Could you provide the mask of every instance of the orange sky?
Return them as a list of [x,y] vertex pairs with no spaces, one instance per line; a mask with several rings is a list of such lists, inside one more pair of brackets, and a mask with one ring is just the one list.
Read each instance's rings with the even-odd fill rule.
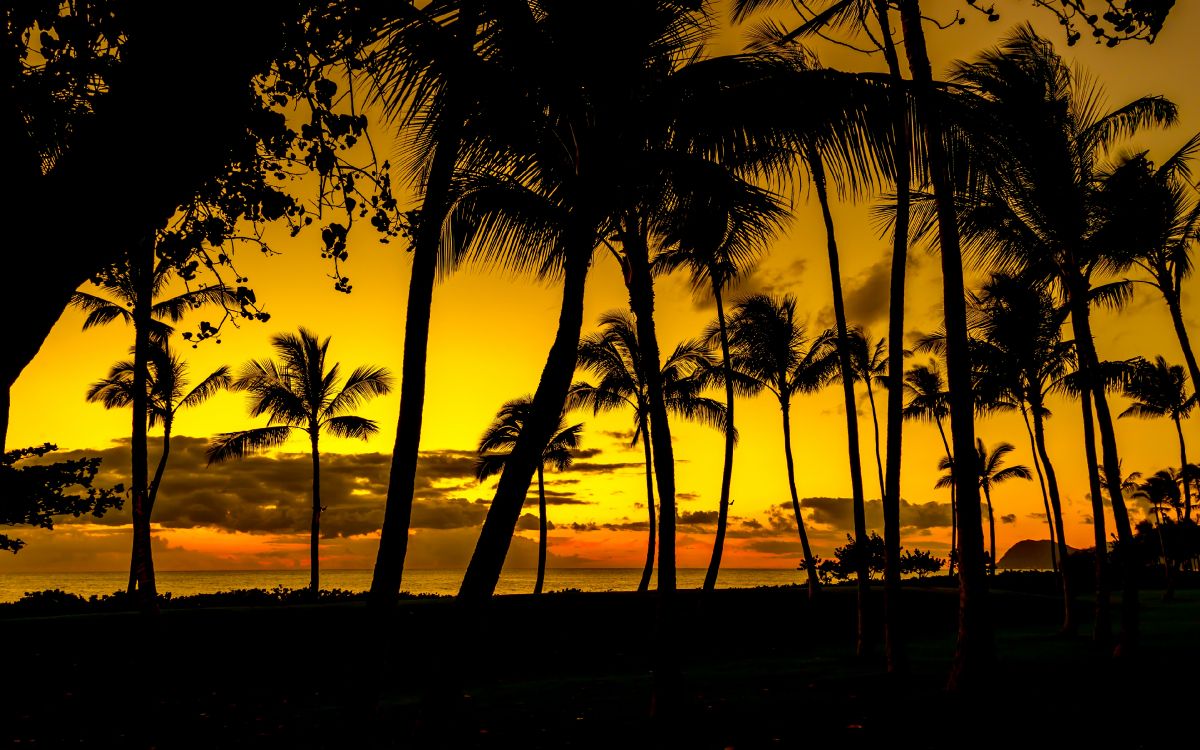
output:
[[[466,268],[435,289],[418,513],[409,563],[417,568],[462,568],[468,558],[493,485],[479,486],[467,477],[468,454],[502,402],[533,390],[557,322],[558,290],[529,281]],[[156,509],[156,560],[161,570],[299,567],[305,565],[306,442],[298,438],[273,458],[205,470],[200,455],[209,434],[254,426],[240,395],[224,394],[177,419],[176,434],[184,436]],[[399,244],[381,245],[368,228],[350,237],[352,295],[336,293],[318,256],[319,237],[274,232],[275,258],[243,250],[237,262],[273,318],[268,324],[249,323],[186,353],[193,378],[267,354],[269,335],[303,325],[332,338],[331,358],[349,368],[366,362],[400,370],[409,259]],[[118,482],[130,414],[84,403],[84,390],[128,351],[133,332],[119,325],[83,334],[80,314],[69,310],[14,388],[9,446],[56,442],[63,450],[101,452],[110,457],[102,480]],[[627,527],[645,523],[642,450],[627,447],[628,414],[572,418],[586,423],[581,470],[550,475],[551,566],[638,567],[644,555],[644,531]],[[739,403],[731,533],[724,561],[731,567],[795,567],[800,560],[793,520],[778,507],[788,500],[777,405],[769,394]],[[1183,143],[1200,125],[1200,93],[1189,73],[1197,69],[1200,7],[1179,2],[1154,46],[1131,42],[1113,50],[1085,43],[1064,52],[1103,82],[1113,107],[1140,95],[1160,92],[1180,104],[1182,126],[1129,143],[1161,155]],[[323,438],[326,462],[324,565],[336,568],[368,567],[373,563],[386,469],[398,407],[398,392],[367,404],[360,413],[380,421],[381,434],[367,443]],[[848,501],[818,500],[850,496],[840,390],[832,388],[793,405],[799,496],[807,498],[806,513],[817,553],[827,557],[848,531]],[[742,289],[794,293],[814,330],[831,324],[830,286],[818,209],[805,192],[787,232]],[[678,543],[680,566],[705,566],[711,549],[711,526],[700,513],[716,510],[720,481],[722,437],[711,429],[673,422],[682,522]],[[0,571],[117,570],[127,567],[128,517],[116,516],[104,524],[65,523],[53,532],[16,530],[30,545],[18,555],[0,557]],[[888,246],[870,227],[867,203],[835,205],[849,317],[878,337],[886,330]],[[1183,363],[1165,308],[1153,290],[1140,286],[1135,301],[1121,314],[1097,313],[1098,350],[1105,359],[1164,354],[1172,363]],[[1054,400],[1047,433],[1064,495],[1068,543],[1089,547],[1091,534],[1077,405]],[[937,70],[992,43],[1026,16],[1058,44],[1063,35],[1049,16],[1015,2],[997,2],[1002,21],[992,25],[972,13],[967,25],[929,34]],[[933,490],[941,443],[932,425],[907,424],[902,494],[912,505],[949,502],[945,492]],[[1001,552],[1020,539],[1046,537],[1037,482],[1013,482],[995,490],[998,539]],[[657,322],[663,348],[699,334],[714,311],[692,298],[682,276],[658,283]],[[1124,467],[1148,473],[1179,462],[1170,422],[1117,422]],[[938,259],[917,249],[912,256],[908,297],[910,331],[929,331],[941,318]],[[612,258],[599,255],[588,286],[585,322],[628,301]],[[1002,440],[1017,444],[1012,460],[1033,465],[1020,416],[982,419],[976,431],[990,445]],[[930,507],[908,526],[904,544],[946,552],[950,528],[928,521],[945,510]],[[868,498],[878,498],[869,410],[860,392],[863,472]],[[815,45],[827,65],[851,70],[882,65],[841,48]],[[535,531],[523,530],[509,561],[515,566],[533,565]],[[1184,297],[1184,315],[1193,330],[1200,315],[1196,295]],[[927,15],[965,6],[959,0],[925,3]],[[736,51],[736,34],[724,34],[713,51]],[[1187,423],[1185,433],[1200,448],[1200,430]],[[375,145],[387,149],[390,136],[379,130]]]

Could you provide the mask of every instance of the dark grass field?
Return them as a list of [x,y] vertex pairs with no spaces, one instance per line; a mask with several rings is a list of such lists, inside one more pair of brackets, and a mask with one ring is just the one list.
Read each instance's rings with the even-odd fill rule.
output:
[[1169,605],[1154,591],[1144,592],[1143,647],[1135,659],[1117,663],[1098,656],[1089,639],[1089,619],[1075,639],[1055,636],[1059,610],[1053,596],[999,590],[992,593],[999,658],[986,690],[966,696],[943,690],[954,642],[957,591],[923,586],[904,590],[912,667],[910,677],[898,681],[883,675],[881,642],[873,658],[858,661],[853,654],[854,590],[829,588],[812,608],[799,587],[680,593],[673,641],[682,672],[681,704],[672,719],[650,719],[655,654],[654,595],[581,593],[500,597],[483,612],[463,612],[449,599],[406,600],[385,623],[372,620],[362,603],[169,610],[152,619],[131,612],[0,619],[3,649],[0,739],[14,747],[294,748],[517,747],[829,748],[1177,748],[1198,746],[1187,709],[1200,697],[1200,590],[1185,590]]

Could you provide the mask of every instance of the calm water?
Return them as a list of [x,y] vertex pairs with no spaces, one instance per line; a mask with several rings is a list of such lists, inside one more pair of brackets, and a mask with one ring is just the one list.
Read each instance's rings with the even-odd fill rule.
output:
[[[176,596],[251,588],[271,589],[277,586],[298,589],[308,586],[308,572],[302,569],[293,571],[162,571],[157,573],[157,587],[160,592],[169,592]],[[127,573],[0,573],[0,602],[16,601],[26,592],[57,589],[83,596],[110,594],[124,588]],[[546,571],[546,590],[578,589],[582,591],[609,591],[636,590],[642,569],[566,569]],[[804,581],[804,571],[785,569],[728,569],[721,572],[718,588],[736,588],[798,584]],[[414,570],[405,572],[403,588],[412,593],[455,594],[461,581],[462,570]],[[371,570],[322,570],[322,588],[365,591],[370,587]],[[509,571],[500,579],[497,594],[531,593],[536,576],[535,570]],[[704,579],[705,569],[679,569],[678,584],[680,588],[700,588]]]

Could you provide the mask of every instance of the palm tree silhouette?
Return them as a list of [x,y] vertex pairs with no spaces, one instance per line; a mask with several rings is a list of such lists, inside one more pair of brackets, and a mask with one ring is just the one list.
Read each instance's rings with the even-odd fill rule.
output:
[[791,440],[790,408],[795,395],[815,392],[828,382],[838,365],[832,334],[827,331],[810,342],[803,326],[796,318],[796,298],[790,295],[776,296],[759,294],[745,298],[735,305],[729,323],[732,368],[745,379],[747,389],[767,389],[776,396],[782,412],[784,448],[792,505],[803,552],[810,599],[815,597],[818,587],[818,574],[802,516],[796,485]]
[[[482,436],[477,450],[479,457],[476,463],[476,478],[481,482],[503,471],[513,446],[518,438],[532,406],[532,397],[527,396],[505,403],[499,410],[495,419]],[[568,425],[560,418],[559,425],[543,452],[543,458],[537,469],[539,508],[539,542],[538,565],[534,594],[542,594],[546,567],[548,526],[544,482],[544,470],[547,463],[559,471],[566,470],[574,461],[573,451],[578,448],[583,424]]]
[[[1188,467],[1186,446],[1182,429],[1182,420],[1188,416],[1197,403],[1197,393],[1188,395],[1186,391],[1187,376],[1182,366],[1168,364],[1162,356],[1157,356],[1152,364],[1145,360],[1136,360],[1131,374],[1124,384],[1124,394],[1134,401],[1118,417],[1158,418],[1169,417],[1175,424],[1179,444],[1181,467]],[[1182,471],[1179,478],[1183,489],[1184,520],[1190,520],[1191,500],[1189,472]]]
[[[227,365],[219,367],[189,390],[186,364],[164,344],[150,351],[147,381],[149,410],[147,416],[149,428],[153,428],[161,423],[163,430],[161,454],[147,493],[146,522],[149,523],[170,455],[172,432],[176,415],[182,409],[198,406],[221,390],[229,387],[231,383]],[[101,403],[107,409],[131,407],[134,403],[135,366],[132,360],[124,360],[113,365],[105,378],[90,385],[86,395],[87,401]],[[138,570],[144,566],[152,589],[154,585],[154,569],[150,546],[137,546],[132,557],[127,592],[132,597],[136,592]],[[145,555],[145,559],[139,559],[138,555]]]
[[[1150,506],[1151,512],[1155,514],[1156,522],[1155,526],[1160,545],[1160,551],[1163,562],[1166,587],[1163,596],[1164,600],[1169,601],[1174,598],[1174,567],[1162,528],[1164,510],[1174,510],[1178,516],[1182,505],[1179,486],[1183,472],[1177,472],[1170,467],[1159,471],[1134,485],[1133,497],[1144,499]],[[1141,476],[1135,472],[1126,481],[1135,482]]]
[[1001,442],[989,451],[981,439],[976,439],[980,470],[979,482],[985,497],[988,511],[990,550],[991,559],[989,569],[990,575],[995,575],[997,562],[996,551],[994,514],[991,497],[992,486],[1017,478],[1031,481],[1033,474],[1026,465],[1018,464],[1001,468],[1006,456],[1016,448],[1008,442]]
[[887,376],[889,357],[886,339],[881,337],[872,346],[865,331],[860,328],[852,328],[849,334],[852,371],[855,379],[865,384],[872,416],[874,430],[875,452],[881,499],[885,491],[884,469],[881,451],[879,421],[873,392],[875,384],[887,388],[889,380]]
[[155,298],[167,290],[176,273],[175,264],[166,257],[157,257],[154,239],[145,239],[129,249],[123,260],[107,269],[94,280],[107,297],[76,290],[70,298],[70,304],[86,313],[83,330],[121,320],[133,325],[134,337],[131,388],[132,423],[131,432],[131,511],[133,527],[131,561],[135,571],[137,593],[142,597],[142,606],[148,611],[155,611],[157,597],[150,548],[150,484],[147,434],[149,360],[153,346],[164,346],[173,329],[170,324],[179,322],[188,311],[210,304],[236,304],[237,297],[222,284],[187,290],[183,293],[155,302]]
[[371,398],[391,392],[391,378],[386,368],[363,366],[356,368],[339,387],[340,365],[336,363],[327,368],[326,359],[330,338],[321,341],[313,332],[301,326],[296,334],[282,333],[272,336],[271,342],[278,360],[251,360],[231,386],[231,390],[248,392],[250,399],[250,409],[252,417],[267,416],[268,426],[220,434],[211,441],[207,451],[209,465],[263,451],[283,444],[295,429],[307,434],[311,446],[312,468],[310,555],[310,588],[313,601],[319,597],[319,543],[320,517],[325,508],[321,503],[319,437],[323,431],[345,438],[367,439],[379,431],[375,421],[347,413]]
[[[598,383],[578,382],[573,384],[568,400],[569,408],[591,409],[593,413],[629,408],[633,411],[634,427],[630,445],[635,446],[641,440],[644,450],[649,529],[646,558],[638,590],[648,591],[655,558],[657,518],[654,495],[652,442],[657,439],[651,429],[646,379],[643,375],[636,323],[627,312],[611,310],[600,318],[601,331],[584,338],[580,344],[578,364],[598,377]],[[685,341],[677,346],[660,369],[666,407],[678,416],[723,429],[728,428],[725,407],[713,399],[699,395],[707,387],[715,365],[709,349],[698,341]]]
[[[953,455],[943,427],[943,420],[949,416],[949,393],[946,389],[940,369],[934,360],[927,365],[916,365],[906,371],[903,386],[906,398],[902,414],[905,419],[925,421],[931,421],[936,425],[944,447],[949,469],[953,464]],[[952,536],[948,572],[953,575],[958,556],[957,531],[957,496],[958,482],[951,482],[951,526]]]

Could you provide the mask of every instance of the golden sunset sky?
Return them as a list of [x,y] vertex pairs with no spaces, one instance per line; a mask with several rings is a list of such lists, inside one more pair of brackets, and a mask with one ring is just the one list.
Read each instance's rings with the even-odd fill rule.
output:
[[[533,391],[555,330],[559,295],[555,286],[467,267],[435,289],[421,463],[409,566],[416,568],[464,568],[494,487],[471,479],[471,452],[502,402]],[[177,419],[173,457],[155,513],[156,559],[159,570],[287,568],[307,566],[308,446],[302,435],[272,455],[206,469],[203,442],[214,433],[261,425],[248,416],[243,395],[223,394]],[[348,269],[354,293],[337,293],[320,256],[316,231],[292,239],[272,229],[273,258],[242,247],[236,261],[272,318],[268,323],[246,323],[195,349],[178,341],[194,382],[218,366],[269,355],[269,336],[302,325],[332,339],[330,357],[348,369],[364,363],[386,366],[399,377],[410,258],[398,241],[384,246],[365,224],[351,235]],[[1143,134],[1126,146],[1163,158],[1199,129],[1200,7],[1178,2],[1155,45],[1133,42],[1110,49],[1084,41],[1071,50],[1054,18],[1023,3],[998,0],[999,23],[970,12],[966,25],[928,32],[936,72],[993,44],[1025,18],[1104,85],[1113,108],[1145,94],[1163,94],[1180,105],[1181,126]],[[130,413],[85,403],[84,392],[132,345],[132,330],[120,324],[82,333],[82,314],[68,310],[14,388],[9,447],[55,442],[63,451],[105,455],[101,484],[116,483],[127,472]],[[646,510],[641,447],[628,447],[630,414],[568,416],[586,424],[578,470],[548,474],[551,567],[638,567],[644,558]],[[801,558],[788,500],[779,410],[770,393],[737,404],[738,444],[725,566],[794,568]],[[360,410],[381,424],[380,435],[365,443],[323,437],[324,515],[323,565],[330,568],[364,568],[373,565],[399,400],[398,389]],[[840,389],[797,400],[792,413],[799,491],[817,554],[828,557],[850,529],[849,480]],[[806,189],[798,195],[794,219],[755,273],[733,295],[754,291],[795,294],[814,334],[832,323],[830,281],[818,206]],[[17,556],[0,556],[0,571],[114,571],[128,568],[128,513],[61,523],[53,532],[16,529],[29,546]],[[722,437],[711,429],[674,420],[681,521],[677,555],[683,568],[707,565],[720,486]],[[874,340],[886,332],[890,242],[871,225],[868,200],[834,205],[850,322],[868,328]],[[903,485],[905,545],[946,553],[950,536],[947,492],[933,489],[942,444],[932,424],[906,424]],[[1172,364],[1184,361],[1157,291],[1139,284],[1134,302],[1119,314],[1097,312],[1098,350],[1107,359],[1163,354]],[[1055,398],[1047,431],[1065,502],[1068,544],[1085,548],[1093,542],[1077,404]],[[684,275],[662,279],[657,287],[657,323],[663,350],[700,333],[715,314],[709,302],[692,298]],[[1047,538],[1038,483],[1015,481],[994,491],[999,551],[1020,540]],[[1119,420],[1117,427],[1124,468],[1149,473],[1179,461],[1171,423]],[[938,258],[916,248],[911,255],[907,307],[910,332],[926,332],[938,327],[942,310]],[[619,270],[611,258],[598,252],[588,285],[585,322],[628,303]],[[860,386],[859,417],[869,525],[881,530],[870,409]],[[981,420],[976,430],[989,446],[1005,440],[1017,446],[1011,460],[1032,466],[1033,460],[1019,414]],[[812,45],[827,66],[852,70],[879,69],[884,63],[817,40]],[[535,564],[536,525],[525,519],[509,563],[526,568]],[[925,2],[927,14],[948,20],[965,2]],[[736,52],[742,44],[737,30],[724,30],[711,51]],[[1185,293],[1184,315],[1193,331],[1200,317],[1200,301]],[[381,124],[372,137],[384,152],[399,147]],[[1200,457],[1200,432],[1192,422],[1184,428]],[[537,512],[533,492],[525,512]],[[189,323],[215,316],[201,311]]]

